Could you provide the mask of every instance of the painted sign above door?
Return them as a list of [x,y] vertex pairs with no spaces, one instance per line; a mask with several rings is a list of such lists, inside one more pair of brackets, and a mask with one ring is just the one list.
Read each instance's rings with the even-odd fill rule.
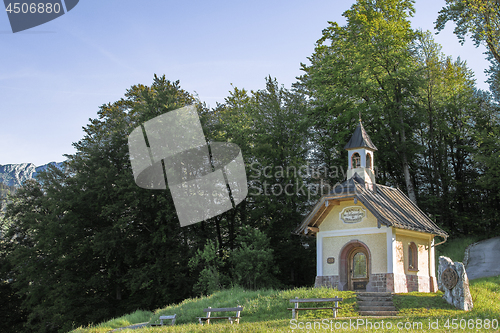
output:
[[340,213],[340,219],[345,223],[357,223],[362,221],[366,216],[366,211],[363,207],[357,206],[348,206],[350,207],[345,207]]

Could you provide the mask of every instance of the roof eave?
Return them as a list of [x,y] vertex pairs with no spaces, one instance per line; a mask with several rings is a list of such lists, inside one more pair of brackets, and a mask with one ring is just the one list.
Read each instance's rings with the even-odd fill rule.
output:
[[306,217],[303,221],[292,233],[293,234],[299,235],[316,236],[308,234],[308,227],[312,227],[315,221],[313,218],[318,212],[326,201],[353,198],[357,195],[352,194],[340,196],[333,194],[327,194],[321,197],[317,203],[311,211]]

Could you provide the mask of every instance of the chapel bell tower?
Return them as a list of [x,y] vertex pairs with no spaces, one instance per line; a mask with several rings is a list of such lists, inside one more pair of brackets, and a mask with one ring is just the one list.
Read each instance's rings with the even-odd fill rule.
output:
[[365,184],[375,184],[374,165],[374,153],[377,149],[370,139],[363,126],[360,119],[358,125],[351,138],[344,148],[348,151],[348,161],[347,180],[353,177],[356,172],[365,182]]

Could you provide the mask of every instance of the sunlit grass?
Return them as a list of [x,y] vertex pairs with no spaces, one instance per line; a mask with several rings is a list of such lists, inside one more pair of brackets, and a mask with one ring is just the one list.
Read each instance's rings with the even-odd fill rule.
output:
[[[138,311],[130,315],[115,319],[94,327],[80,328],[72,332],[85,333],[102,333],[107,332],[121,324],[125,326],[146,321],[155,322],[162,315],[177,314],[178,319],[175,326],[150,327],[123,331],[140,333],[151,332],[193,333],[202,332],[326,332],[332,330],[351,332],[371,332],[376,330],[370,325],[380,325],[384,322],[383,332],[401,332],[397,325],[403,325],[404,332],[421,332],[429,330],[436,332],[451,332],[456,330],[444,328],[447,322],[450,326],[452,321],[465,323],[496,319],[500,321],[500,276],[469,281],[474,304],[473,310],[466,312],[456,309],[442,299],[442,293],[422,293],[416,292],[394,295],[394,303],[399,312],[399,318],[362,318],[358,316],[354,293],[349,291],[341,291],[325,288],[302,288],[287,290],[267,290],[249,291],[239,288],[235,288],[218,292],[213,295],[186,300],[178,304],[159,309],[154,312]],[[291,298],[335,297],[334,296],[344,297],[337,319],[333,321],[331,311],[307,311],[300,313],[299,321],[291,323],[291,311],[286,309],[292,307]],[[209,306],[216,307],[233,307],[237,305],[244,306],[240,324],[232,325],[224,320],[216,321],[209,325],[200,325],[195,317],[204,316],[203,309]],[[496,330],[482,328],[474,331],[483,332],[491,332]],[[438,329],[430,329],[429,325],[438,325]],[[310,327],[299,328],[299,322]]]

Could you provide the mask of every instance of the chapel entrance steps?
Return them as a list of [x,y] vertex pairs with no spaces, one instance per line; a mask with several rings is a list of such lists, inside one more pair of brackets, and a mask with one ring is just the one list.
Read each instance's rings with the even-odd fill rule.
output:
[[394,306],[392,298],[392,294],[389,292],[357,292],[356,295],[359,308],[358,312],[362,316],[395,316],[399,313]]

